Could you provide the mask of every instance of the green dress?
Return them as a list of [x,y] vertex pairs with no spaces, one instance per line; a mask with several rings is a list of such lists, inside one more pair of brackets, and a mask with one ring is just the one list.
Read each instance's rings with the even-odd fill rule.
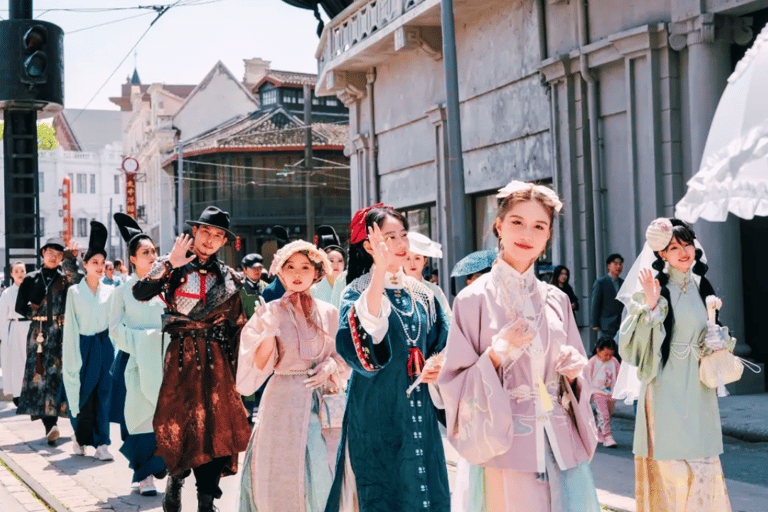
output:
[[[698,286],[690,271],[683,273],[671,268],[668,286],[675,317],[669,358],[665,366],[661,367],[661,345],[665,335],[663,322],[669,308],[668,303],[663,297],[659,299],[657,307],[652,313],[645,304],[643,292],[634,295],[620,330],[620,354],[628,363],[638,367],[638,377],[642,383],[635,426],[633,454],[643,457],[649,457],[647,423],[645,403],[649,387],[653,398],[653,460],[691,460],[720,455],[723,451],[721,426],[716,391],[702,384],[699,378],[699,361],[705,350],[704,339],[707,329],[707,317],[706,308],[699,294]],[[732,350],[736,340],[728,336],[727,347]]]

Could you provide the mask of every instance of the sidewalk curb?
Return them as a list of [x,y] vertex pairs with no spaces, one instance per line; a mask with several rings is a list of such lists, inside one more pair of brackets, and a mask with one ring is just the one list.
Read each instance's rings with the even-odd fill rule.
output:
[[28,488],[32,490],[45,505],[51,508],[56,512],[70,512],[70,510],[66,507],[30,475],[9,455],[0,447],[0,459]]
[[[36,494],[42,502],[57,512],[101,512],[105,510],[103,501],[69,475],[57,469],[56,480],[45,480],[52,484],[45,486],[42,479],[35,478],[31,473],[35,473],[35,467],[41,470],[51,467],[56,468],[49,461],[0,422],[0,459]],[[6,450],[7,446],[24,446],[29,452],[13,455]],[[56,498],[54,493],[61,492],[61,498]],[[112,509],[107,505],[106,510]],[[20,461],[16,459],[25,459]]]
[[[732,427],[726,425],[722,425],[721,430],[723,435],[726,436],[748,442],[761,443],[768,442],[768,434],[758,433]],[[613,416],[620,418],[635,421],[635,414],[625,412],[618,409],[614,411]]]

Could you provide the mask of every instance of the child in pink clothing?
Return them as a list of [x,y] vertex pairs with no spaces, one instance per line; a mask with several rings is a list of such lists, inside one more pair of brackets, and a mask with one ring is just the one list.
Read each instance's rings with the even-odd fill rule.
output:
[[615,405],[615,400],[611,397],[619,371],[620,363],[614,356],[615,344],[612,338],[604,337],[598,341],[595,355],[591,357],[583,372],[591,387],[591,395],[596,407],[597,415],[598,441],[608,448],[616,448],[617,444],[612,435],[610,421]]

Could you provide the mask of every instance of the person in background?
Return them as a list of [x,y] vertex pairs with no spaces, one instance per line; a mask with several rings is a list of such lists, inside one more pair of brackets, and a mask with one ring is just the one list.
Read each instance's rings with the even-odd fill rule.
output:
[[114,273],[115,277],[121,279],[124,283],[130,273],[125,268],[121,259],[115,259],[113,262],[114,269]]
[[340,306],[342,293],[347,284],[346,277],[346,265],[347,253],[341,246],[340,240],[332,226],[319,226],[316,231],[315,241],[315,245],[326,253],[331,264],[331,271],[321,280],[311,288],[310,293],[314,298],[322,300],[331,304],[338,309]]
[[590,302],[590,312],[592,329],[600,332],[600,336],[614,337],[618,331],[621,323],[623,304],[616,299],[618,292],[624,281],[620,276],[623,271],[623,257],[619,254],[611,254],[606,261],[608,273],[596,280],[593,286]]
[[80,456],[85,455],[85,446],[94,446],[96,450],[94,457],[103,461],[114,460],[108,448],[111,443],[109,416],[112,386],[110,371],[114,360],[114,347],[109,334],[109,319],[112,296],[115,288],[100,282],[103,276],[108,233],[106,227],[97,221],[91,221],[88,249],[82,261],[87,276],[75,286],[70,287],[67,294],[62,343],[62,373],[71,422],[75,435],[73,441],[73,453]]
[[[270,302],[282,298],[286,290],[279,279],[273,279],[263,291],[262,296],[265,302]],[[289,243],[289,237],[286,228],[279,226],[274,226],[272,229],[272,233],[276,239],[277,249],[280,249]]]
[[439,284],[439,272],[437,269],[433,269],[431,272],[429,280],[430,282],[435,284]]
[[424,279],[424,268],[427,262],[427,258],[442,258],[442,251],[441,244],[435,242],[426,236],[416,232],[408,232],[410,247],[406,262],[403,268],[405,274],[423,283],[431,290],[443,309],[449,322],[451,318],[451,310],[449,302],[441,288],[436,284],[431,281]]
[[567,267],[560,265],[554,269],[550,281],[550,283],[563,291],[569,298],[573,311],[579,311],[579,303],[576,295],[569,283],[570,273]]
[[59,416],[67,417],[67,406],[62,394],[62,341],[64,318],[68,288],[79,282],[82,276],[77,269],[78,246],[73,241],[66,251],[62,239],[51,238],[42,246],[43,267],[26,275],[19,288],[15,309],[18,314],[32,321],[27,337],[27,356],[22,387],[16,414],[30,414],[34,420],[41,419],[45,428],[48,445],[55,445],[60,435],[57,425]]
[[243,301],[243,307],[247,318],[253,317],[254,312],[262,302],[261,297],[266,285],[261,279],[263,267],[263,259],[261,255],[257,253],[252,253],[247,255],[242,259],[241,264],[244,279],[243,286],[240,291]]
[[4,394],[12,396],[14,405],[18,406],[24,375],[24,370],[27,353],[26,337],[31,323],[15,311],[16,302],[20,286],[26,275],[25,265],[18,260],[11,265],[12,284],[0,297],[0,360],[2,364],[3,388]]
[[617,380],[620,364],[614,355],[616,351],[616,344],[612,337],[602,337],[596,345],[596,353],[590,359],[584,371],[585,377],[591,384],[591,396],[597,411],[598,442],[609,448],[616,448],[617,444],[612,435],[611,424],[611,416],[614,411],[616,400],[611,397]]
[[104,275],[101,280],[102,283],[110,286],[117,287],[125,281],[122,278],[115,275],[115,270],[113,262],[106,260],[104,268]]

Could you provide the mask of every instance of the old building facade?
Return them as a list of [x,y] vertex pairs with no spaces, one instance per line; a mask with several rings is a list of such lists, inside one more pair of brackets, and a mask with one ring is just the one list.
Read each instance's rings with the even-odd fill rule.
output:
[[[711,119],[730,72],[768,19],[765,2],[754,0],[650,0],[642,2],[587,2],[583,0],[455,0],[454,4],[464,173],[464,192],[473,217],[463,231],[476,249],[494,245],[489,233],[495,207],[494,191],[513,179],[550,183],[565,198],[566,206],[554,234],[550,260],[570,267],[576,290],[586,305],[592,281],[605,272],[605,257],[612,252],[622,253],[630,264],[643,245],[645,227],[655,216],[672,216],[688,179],[698,168]],[[365,1],[353,1],[325,27],[316,55],[319,67],[318,94],[336,95],[350,107],[350,137],[352,208],[381,200],[413,214],[424,221],[423,231],[438,235],[445,217],[440,188],[453,186],[446,181],[445,94],[439,0]],[[727,305],[722,318],[740,337],[739,351],[765,361],[768,351],[764,341],[768,327],[759,315],[768,305],[758,286],[768,286],[760,271],[758,255],[766,251],[764,219],[745,221],[732,217],[725,223],[700,222],[695,226],[711,264],[710,277]],[[589,325],[585,307],[577,317],[581,325]],[[453,263],[445,261],[443,272]]]

